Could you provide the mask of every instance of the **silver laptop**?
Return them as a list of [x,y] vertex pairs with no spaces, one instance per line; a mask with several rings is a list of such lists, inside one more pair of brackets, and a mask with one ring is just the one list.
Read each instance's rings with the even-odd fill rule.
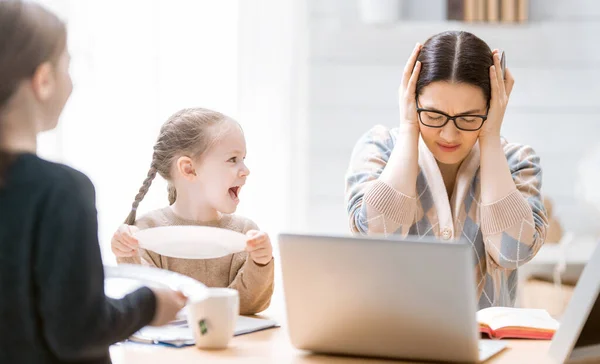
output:
[[472,246],[464,243],[444,243],[412,237],[402,239],[281,234],[279,240],[289,334],[293,345],[300,349],[322,353],[407,359],[459,362],[478,362],[486,360],[503,349],[505,345],[503,341],[480,340],[476,318],[477,304]]
[[569,363],[600,362],[600,244],[598,245],[578,281],[572,296],[562,317],[560,326],[553,338],[549,352],[551,358],[557,363]]

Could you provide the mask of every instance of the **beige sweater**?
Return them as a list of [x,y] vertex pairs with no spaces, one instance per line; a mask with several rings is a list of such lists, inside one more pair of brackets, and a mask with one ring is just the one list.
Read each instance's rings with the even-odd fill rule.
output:
[[[193,278],[203,283],[209,287],[228,287],[238,290],[240,299],[240,314],[253,314],[263,311],[269,306],[274,287],[274,264],[273,260],[264,266],[257,265],[249,256],[247,252],[242,252],[215,259],[185,259],[163,256],[151,251],[140,249],[140,257],[128,258],[117,258],[118,263],[145,264],[183,274]],[[149,213],[138,219],[135,224],[140,230],[154,227],[180,225],[199,225],[210,226],[232,230],[245,234],[249,230],[258,230],[256,224],[250,220],[240,216],[223,214],[221,220],[204,223],[200,223],[184,219],[174,214],[169,206]]]

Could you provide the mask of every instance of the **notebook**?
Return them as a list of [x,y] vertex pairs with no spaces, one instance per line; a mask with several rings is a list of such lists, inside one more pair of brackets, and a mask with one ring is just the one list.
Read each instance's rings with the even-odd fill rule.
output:
[[[194,345],[194,341],[193,334],[188,325],[186,320],[173,321],[169,324],[161,327],[154,327],[148,326],[141,329],[130,337],[128,341],[151,344],[160,344],[175,347],[181,347]],[[244,316],[238,316],[234,336],[237,336],[254,332],[271,328],[280,327],[275,321]]]
[[547,311],[542,309],[533,309],[502,307],[489,307],[481,310],[477,312],[477,318],[480,332],[487,335],[491,338],[497,339],[508,338],[551,340],[559,325],[558,321],[551,317]]

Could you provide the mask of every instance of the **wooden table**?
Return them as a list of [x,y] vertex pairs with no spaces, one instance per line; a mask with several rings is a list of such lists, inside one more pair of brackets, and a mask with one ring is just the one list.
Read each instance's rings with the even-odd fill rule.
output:
[[[220,363],[243,362],[278,363],[292,363],[296,364],[311,363],[388,363],[392,361],[360,358],[318,355],[312,354],[297,350],[291,345],[286,328],[282,327],[235,337],[227,350],[212,351],[200,350],[194,347],[175,349],[162,346],[131,343],[118,344],[111,347],[111,357],[114,364],[133,363],[151,364],[156,363],[178,364],[195,363]],[[520,363],[533,363],[537,364],[552,363],[546,355],[551,341],[507,340],[508,348],[491,359],[486,363],[507,363],[511,364]]]

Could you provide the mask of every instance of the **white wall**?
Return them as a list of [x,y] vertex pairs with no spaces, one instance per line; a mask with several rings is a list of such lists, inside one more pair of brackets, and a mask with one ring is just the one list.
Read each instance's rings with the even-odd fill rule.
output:
[[409,0],[404,8],[407,19],[393,26],[369,26],[359,22],[355,0],[311,0],[309,4],[310,53],[309,74],[309,158],[307,227],[310,231],[344,233],[348,231],[344,200],[344,176],[352,148],[358,137],[378,122],[392,127],[398,124],[397,91],[403,67],[416,42],[424,42],[429,36],[447,29],[465,29],[481,37],[493,48],[506,50],[508,65],[517,80],[503,124],[503,134],[508,140],[532,145],[541,156],[544,173],[543,192],[554,200],[556,213],[567,228],[581,234],[597,232],[600,216],[577,200],[575,192],[577,162],[598,140],[600,133],[600,49],[597,45],[600,32],[600,2],[589,0],[566,1],[556,0],[531,0],[531,22],[521,25],[469,24],[445,21],[445,0]]
[[[246,162],[251,172],[237,212],[252,219],[274,239],[281,230],[299,229],[305,218],[300,207],[306,202],[302,176],[307,175],[307,153],[299,150],[307,150],[305,117],[308,41],[306,1],[300,0],[215,1],[211,0],[129,0],[121,3],[115,12],[116,1],[80,0],[37,0],[54,11],[68,23],[71,73],[75,86],[57,129],[41,135],[38,143],[40,156],[73,166],[87,174],[96,186],[99,224],[99,236],[105,263],[114,263],[115,259],[110,250],[110,240],[115,230],[128,214],[133,200],[145,177],[151,161],[152,149],[161,126],[171,114],[182,108],[200,106],[221,111],[237,119],[245,130],[248,152]],[[158,176],[138,209],[138,216],[151,210],[167,206],[166,182]]]
[[[146,175],[151,162],[152,150],[161,126],[171,114],[184,107],[207,107],[238,118],[238,2],[233,0],[216,2],[209,0],[132,0],[117,2],[86,0],[40,0],[67,21],[74,91],[61,118],[58,130],[40,136],[39,151],[41,156],[65,163],[86,173],[95,185],[96,191],[99,226],[99,237],[105,263],[115,263],[115,257],[110,251],[110,240],[114,232],[130,211],[132,202]],[[165,182],[158,176],[140,206],[139,214],[168,205]],[[242,120],[241,125],[247,129],[247,124]]]

